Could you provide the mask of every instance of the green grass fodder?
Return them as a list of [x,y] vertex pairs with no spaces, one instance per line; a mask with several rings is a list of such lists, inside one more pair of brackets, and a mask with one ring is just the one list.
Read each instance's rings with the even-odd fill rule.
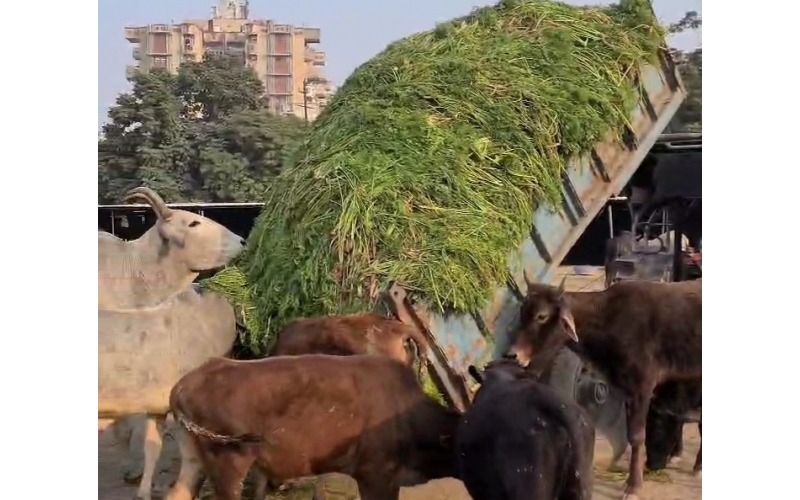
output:
[[291,318],[368,310],[374,306],[377,291],[396,279],[436,311],[466,312],[482,309],[496,287],[506,281],[508,257],[526,238],[534,210],[541,204],[552,208],[560,202],[560,179],[568,160],[587,153],[610,133],[620,135],[639,96],[633,82],[642,63],[655,60],[664,37],[646,0],[624,0],[618,5],[601,8],[581,8],[540,0],[515,0],[476,10],[467,16],[397,41],[354,71],[319,118],[291,164],[270,187],[241,263],[250,287],[233,295],[246,298],[257,322],[247,342],[256,351]]

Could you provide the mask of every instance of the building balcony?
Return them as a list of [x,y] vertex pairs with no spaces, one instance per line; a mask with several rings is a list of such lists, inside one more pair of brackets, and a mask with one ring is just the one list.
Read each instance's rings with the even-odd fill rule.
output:
[[140,69],[138,65],[127,65],[125,69],[125,72],[126,78],[132,78]]
[[307,82],[311,82],[319,80],[323,78],[323,76],[319,70],[313,66],[307,66],[305,73],[305,79]]
[[129,42],[134,43],[140,43],[143,29],[140,27],[125,27],[124,30],[125,39]]
[[314,66],[325,66],[326,62],[326,53],[324,52],[315,51],[312,55],[312,59],[311,61]]
[[317,52],[314,48],[306,46],[304,52],[304,62],[308,63],[312,63],[314,60],[315,55]]
[[243,60],[246,58],[246,54],[244,48],[235,46],[227,45],[224,51],[226,55],[227,55],[239,58]]
[[291,25],[275,24],[269,26],[269,32],[272,33],[292,33],[293,29]]
[[331,90],[323,86],[315,86],[312,92],[313,97],[320,99],[325,99],[331,95]]
[[203,32],[203,39],[205,43],[218,44],[224,42],[225,38],[225,34],[220,32]]
[[309,85],[318,86],[327,84],[328,80],[318,73],[308,74],[304,80],[305,84]]
[[302,28],[305,41],[306,44],[316,44],[320,43],[320,36],[321,32],[319,28],[306,28]]
[[269,31],[267,27],[271,25],[267,22],[261,21],[253,21],[246,24],[245,32],[248,34],[254,35],[262,33],[266,33]]
[[227,33],[226,36],[227,43],[243,44],[247,42],[247,34],[243,33]]

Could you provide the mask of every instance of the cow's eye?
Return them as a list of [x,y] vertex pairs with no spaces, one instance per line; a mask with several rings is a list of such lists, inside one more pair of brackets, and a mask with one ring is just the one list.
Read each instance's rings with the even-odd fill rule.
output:
[[187,226],[190,227],[196,227],[196,226],[200,225],[200,221],[195,221],[197,220],[193,221]]
[[536,322],[541,323],[546,323],[549,318],[549,314],[545,312],[541,312],[537,314],[535,318]]

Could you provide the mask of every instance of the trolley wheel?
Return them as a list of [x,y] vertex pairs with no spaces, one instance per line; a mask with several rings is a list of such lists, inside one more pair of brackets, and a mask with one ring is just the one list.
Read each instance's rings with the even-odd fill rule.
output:
[[624,395],[615,387],[607,383],[601,375],[585,368],[581,359],[574,353],[566,348],[562,348],[555,358],[548,377],[548,384],[565,397],[575,401],[584,408],[592,419],[596,428],[611,444],[613,451],[614,461],[618,460],[628,447],[626,409]]

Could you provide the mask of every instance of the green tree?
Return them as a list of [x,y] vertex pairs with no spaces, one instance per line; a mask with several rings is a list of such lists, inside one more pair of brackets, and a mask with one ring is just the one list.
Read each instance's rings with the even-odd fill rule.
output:
[[176,91],[184,100],[184,115],[201,118],[207,121],[215,121],[241,110],[259,110],[265,107],[266,102],[262,97],[264,86],[255,73],[244,65],[241,59],[229,56],[207,56],[203,62],[188,62],[181,65],[176,80]]
[[[702,47],[687,51],[673,50],[673,55],[677,62],[682,79],[687,89],[687,96],[670,124],[669,129],[675,132],[685,131],[690,132],[700,132],[702,128]],[[702,20],[695,11],[691,11],[686,13],[682,19],[668,27],[669,33],[678,33],[688,30],[693,30],[701,28]]]
[[109,111],[109,119],[98,142],[98,186],[100,202],[117,202],[126,190],[139,185],[148,185],[171,201],[258,201],[267,182],[278,173],[305,134],[306,124],[297,118],[271,115],[267,108],[260,79],[238,59],[227,57],[210,57],[201,62],[183,64],[176,76],[159,70],[133,75],[130,79],[132,90],[119,96],[115,105]]
[[266,188],[266,184],[274,176],[278,174],[305,133],[305,123],[298,118],[272,115],[261,110],[244,110],[232,114],[204,130],[198,152],[197,175],[204,179],[206,189],[213,199],[224,200],[247,201],[258,200]]

